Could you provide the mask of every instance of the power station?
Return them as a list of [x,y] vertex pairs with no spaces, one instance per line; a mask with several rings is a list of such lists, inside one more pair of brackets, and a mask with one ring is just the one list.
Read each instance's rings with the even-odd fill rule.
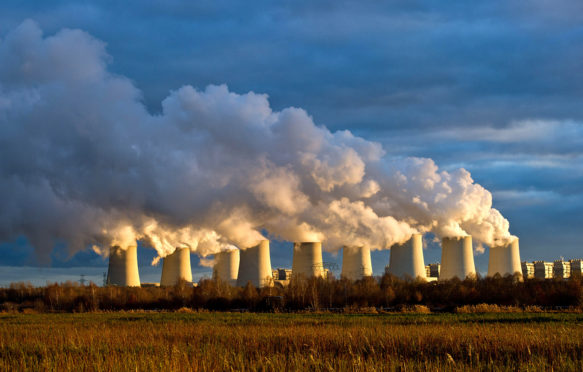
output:
[[507,244],[498,246],[490,247],[489,255],[488,276],[493,276],[497,274],[502,276],[509,275],[513,275],[516,273],[522,273],[522,270],[519,251],[519,244],[518,237]]
[[371,260],[370,247],[366,246],[353,247],[345,246],[343,248],[342,271],[341,276],[351,280],[359,280],[366,276],[372,276],[373,273]]
[[292,270],[292,275],[301,276],[306,278],[315,277],[322,277],[324,273],[324,269],[322,255],[322,246],[321,242],[304,242],[300,243],[294,243],[293,251]]
[[223,251],[215,254],[215,261],[213,269],[213,278],[218,279],[225,282],[231,284],[229,285],[235,286],[237,283],[240,261],[240,251],[237,249],[232,249],[230,250]]
[[192,273],[190,259],[190,249],[185,247],[176,248],[176,249],[173,253],[167,256],[163,260],[163,265],[160,286],[173,286],[177,284],[181,281],[192,282]]
[[403,278],[419,278],[426,279],[426,272],[423,253],[423,243],[421,234],[413,234],[409,240],[403,244],[392,246],[390,254],[390,260],[388,272],[393,275]]
[[[441,264],[437,263],[425,266],[424,262],[422,234],[413,234],[407,242],[392,247],[387,272],[401,278],[434,280],[462,279],[476,277],[471,236],[442,238],[442,257]],[[258,287],[272,286],[274,282],[270,254],[270,241],[264,240],[256,245],[243,250],[231,249],[216,253],[212,276],[234,286],[244,286],[249,282]],[[521,274],[525,278],[565,278],[583,276],[583,260],[577,260],[548,262],[538,261],[532,263],[520,262],[519,239],[515,238],[507,243],[490,247],[489,253],[488,276]],[[324,267],[321,242],[295,242],[293,249],[292,269],[279,269],[286,274],[278,274],[279,285],[287,285],[294,274],[308,278],[317,277],[325,277],[327,271]],[[137,244],[124,248],[115,245],[110,248],[108,272],[105,285],[136,287],[141,285],[138,267],[137,252]],[[343,246],[341,277],[351,280],[357,280],[373,275],[370,248],[366,246]],[[193,278],[192,274],[189,248],[180,247],[163,259],[162,272],[160,286],[173,286],[181,281],[192,282]]]
[[449,238],[442,238],[442,256],[439,280],[445,280],[452,279],[456,277],[463,280],[469,277],[476,277],[476,273],[472,245],[472,237],[468,235],[468,236]]
[[108,273],[106,281],[108,285],[135,287],[140,287],[140,282],[137,257],[137,246],[131,246],[124,249],[119,246],[114,246],[110,248]]
[[256,246],[240,250],[240,261],[237,282],[237,286],[245,286],[249,282],[258,287],[272,286],[273,282],[270,253],[270,246],[268,240],[263,240]]

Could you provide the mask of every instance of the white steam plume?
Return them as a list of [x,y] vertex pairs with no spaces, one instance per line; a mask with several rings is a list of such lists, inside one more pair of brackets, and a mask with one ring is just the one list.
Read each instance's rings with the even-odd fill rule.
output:
[[33,21],[26,21],[0,40],[0,198],[0,240],[8,240],[20,235],[28,236],[41,258],[47,259],[56,240],[66,240],[72,253],[90,247],[105,252],[110,244],[129,246],[140,240],[155,248],[162,258],[178,247],[187,247],[203,256],[223,250],[233,244],[244,249],[264,239],[262,231],[289,241],[323,241],[326,249],[335,250],[344,245],[367,245],[374,249],[386,249],[409,238],[412,233],[431,231],[440,236],[473,235],[476,240],[488,244],[509,237],[508,223],[492,205],[491,194],[472,180],[469,173],[462,169],[450,173],[439,170],[431,159],[387,158],[380,144],[356,137],[348,131],[333,132],[316,125],[305,111],[296,107],[273,112],[265,94],[234,94],[224,85],[212,85],[201,91],[187,85],[171,93],[162,103],[162,114],[150,115],[142,103],[140,91],[127,79],[107,71],[109,59],[104,44],[80,30],[63,30],[47,38]]

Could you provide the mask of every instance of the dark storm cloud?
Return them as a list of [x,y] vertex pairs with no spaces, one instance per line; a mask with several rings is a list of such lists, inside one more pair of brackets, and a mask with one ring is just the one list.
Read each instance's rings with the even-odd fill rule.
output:
[[80,1],[35,2],[5,1],[0,7],[0,35],[4,35],[27,18],[33,18],[49,35],[65,27],[83,29],[107,44],[107,52],[114,57],[111,70],[135,80],[151,113],[161,111],[160,102],[171,91],[187,83],[200,87],[213,83],[227,83],[233,91],[243,93],[250,90],[269,94],[272,107],[302,106],[318,122],[333,130],[348,129],[368,139],[381,141],[392,155],[431,157],[445,169],[465,166],[476,180],[494,192],[494,205],[510,217],[512,232],[522,237],[523,252],[543,255],[553,235],[562,235],[564,256],[577,256],[576,229],[569,221],[582,220],[583,182],[583,68],[583,1],[535,1],[527,2],[490,1],[479,4],[465,1],[392,1],[384,4],[374,1],[296,1],[243,3],[232,1],[152,1],[148,2]]
[[235,2],[198,2],[192,3],[177,2],[139,2],[61,2],[56,6],[25,7],[7,12],[5,24],[19,22],[25,17],[33,17],[49,32],[65,26],[82,28],[108,43],[108,50],[116,59],[114,69],[136,80],[145,93],[146,100],[154,110],[168,91],[187,82],[198,86],[226,82],[236,91],[254,90],[269,93],[276,108],[291,105],[305,108],[320,121],[335,129],[347,127],[385,131],[398,127],[491,124],[506,125],[509,119],[538,117],[581,118],[579,103],[583,78],[579,63],[583,56],[581,6],[574,2],[535,2],[523,7],[496,1],[481,5],[458,2],[391,2],[388,6],[370,2],[324,2],[317,5],[306,2],[259,2],[252,6]]

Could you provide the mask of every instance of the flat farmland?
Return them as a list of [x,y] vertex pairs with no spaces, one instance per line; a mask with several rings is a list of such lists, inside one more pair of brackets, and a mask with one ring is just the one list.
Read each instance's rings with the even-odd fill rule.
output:
[[113,312],[108,313],[56,314],[31,314],[9,313],[0,314],[0,370],[119,371],[181,370],[206,371],[243,370],[283,371],[290,370],[330,371],[451,370],[583,370],[583,314],[569,313],[410,314],[375,314],[367,315],[329,314],[212,313],[176,312]]

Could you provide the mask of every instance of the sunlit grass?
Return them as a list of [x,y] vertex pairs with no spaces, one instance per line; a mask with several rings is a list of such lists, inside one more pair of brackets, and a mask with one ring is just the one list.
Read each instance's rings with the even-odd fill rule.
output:
[[493,369],[516,369],[537,371],[550,369],[583,370],[583,314],[513,313],[487,314],[412,314],[368,315],[306,314],[194,313],[161,313],[123,312],[119,313],[56,314],[0,314],[0,370],[231,370],[393,370],[400,367],[428,370]]

